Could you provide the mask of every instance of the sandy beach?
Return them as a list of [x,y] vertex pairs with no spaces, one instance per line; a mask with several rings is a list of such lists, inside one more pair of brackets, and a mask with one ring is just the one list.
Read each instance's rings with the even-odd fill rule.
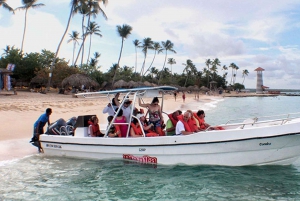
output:
[[[107,105],[108,101],[106,98],[89,99],[81,98],[75,98],[70,95],[64,95],[53,92],[45,94],[30,92],[18,91],[17,96],[2,92],[0,94],[0,118],[3,122],[0,128],[0,161],[9,160],[19,158],[37,153],[37,149],[30,144],[29,141],[31,139],[33,130],[33,125],[40,115],[43,114],[48,107],[52,108],[53,112],[50,118],[50,122],[53,122],[60,118],[67,120],[73,116],[77,117],[79,115],[96,114],[99,118],[100,124],[106,124],[107,115],[102,113],[103,108]],[[182,97],[182,93],[178,93],[176,102],[173,95],[166,95],[164,99],[164,111],[170,113],[178,109],[184,110],[189,109],[188,106],[189,102],[195,101],[195,94],[186,94],[185,104],[183,102]],[[211,97],[201,94],[198,101],[203,102],[209,102]],[[140,108],[136,102],[135,107]],[[145,99],[145,101],[151,101],[151,99]]]

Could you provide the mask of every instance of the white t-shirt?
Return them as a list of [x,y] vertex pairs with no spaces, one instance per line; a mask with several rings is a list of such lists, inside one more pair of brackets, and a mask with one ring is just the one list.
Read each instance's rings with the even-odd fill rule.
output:
[[128,108],[122,107],[123,113],[123,117],[124,115],[126,117],[126,121],[128,124],[131,112],[131,106],[126,107]]
[[114,109],[110,106],[106,106],[103,110],[103,114],[108,113],[109,116],[114,116],[115,114],[115,113]]
[[185,131],[184,124],[180,121],[178,121],[176,125],[176,127],[175,131],[176,135],[182,135],[182,131]]

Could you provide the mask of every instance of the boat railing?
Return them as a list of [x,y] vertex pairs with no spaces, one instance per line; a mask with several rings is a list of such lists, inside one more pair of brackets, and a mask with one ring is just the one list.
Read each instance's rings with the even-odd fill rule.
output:
[[[258,118],[259,117],[255,117],[251,119],[244,119],[244,122],[236,123],[231,123],[229,124],[230,121],[232,122],[233,121],[240,120],[242,119],[231,120],[229,120],[226,124],[220,125],[225,129],[230,127],[234,128],[238,128],[242,129],[246,127],[244,126],[251,125],[251,126],[264,124],[267,126],[271,124],[269,123],[274,123],[275,121],[277,125],[281,125],[285,124],[289,121],[293,120],[294,119],[300,118],[300,113],[290,113],[283,116],[286,116],[282,118],[278,118],[274,119],[275,117],[280,117],[284,115],[263,116]],[[206,131],[213,130],[214,126],[210,126],[210,127],[206,129]],[[294,115],[299,115],[297,116],[292,116]],[[267,119],[265,120],[260,120],[262,119]],[[271,119],[272,117],[273,119]]]

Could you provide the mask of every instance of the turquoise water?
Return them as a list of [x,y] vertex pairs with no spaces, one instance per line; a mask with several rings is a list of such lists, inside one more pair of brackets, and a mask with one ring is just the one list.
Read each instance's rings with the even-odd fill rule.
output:
[[[41,154],[27,157],[19,160],[0,164],[0,200],[119,200],[193,200],[271,200],[300,200],[300,160],[289,166],[238,167],[206,166],[162,166],[144,165],[119,161],[104,161],[69,159],[70,158],[47,157]],[[216,100],[215,104],[191,103],[193,107],[205,109],[207,123],[218,124],[232,118],[244,118],[300,111],[300,97],[283,97],[273,98],[265,97],[261,98],[255,97],[247,98],[227,98],[223,100]]]

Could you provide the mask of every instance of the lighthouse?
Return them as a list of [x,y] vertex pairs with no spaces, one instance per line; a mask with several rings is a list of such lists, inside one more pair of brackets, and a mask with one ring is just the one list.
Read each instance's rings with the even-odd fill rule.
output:
[[257,71],[257,81],[256,90],[256,94],[262,94],[263,92],[263,80],[262,71],[264,71],[264,69],[260,67],[257,68],[253,71]]

